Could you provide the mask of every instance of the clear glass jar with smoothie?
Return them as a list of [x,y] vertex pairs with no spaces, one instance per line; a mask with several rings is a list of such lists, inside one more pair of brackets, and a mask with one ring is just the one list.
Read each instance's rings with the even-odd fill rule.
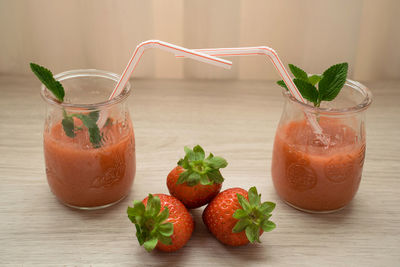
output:
[[[116,203],[122,199],[129,193],[135,174],[136,167],[135,154],[135,141],[133,128],[126,102],[130,92],[130,83],[126,85],[122,93],[108,101],[110,93],[118,81],[119,76],[109,72],[97,70],[74,70],[61,73],[53,77],[61,82],[65,90],[65,97],[63,102],[56,99],[52,93],[46,87],[42,86],[41,94],[46,103],[46,113],[44,131],[44,152],[47,180],[52,192],[63,203],[68,206],[81,209],[94,209],[107,207]],[[98,124],[102,117],[103,123]]]
[[[343,208],[352,200],[358,190],[362,174],[366,148],[365,113],[371,102],[371,93],[366,87],[359,83],[348,79],[344,86],[334,100],[327,102],[321,102],[320,107],[315,107],[311,104],[298,101],[287,91],[283,89],[284,107],[276,133],[274,144],[271,170],[273,183],[278,195],[288,204],[303,211],[319,213],[332,212]],[[324,139],[314,131],[309,122],[310,116],[305,114],[311,114],[317,121],[322,130]]]

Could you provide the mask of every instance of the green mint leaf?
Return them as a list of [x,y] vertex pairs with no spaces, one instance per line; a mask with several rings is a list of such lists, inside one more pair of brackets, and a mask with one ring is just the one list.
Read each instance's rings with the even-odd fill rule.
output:
[[286,89],[287,91],[288,89],[288,88],[283,80],[278,81],[276,83],[280,86]]
[[250,242],[250,243],[254,243],[256,241],[260,243],[259,236],[259,227],[253,224],[251,224],[247,226],[245,230],[246,236]]
[[235,225],[232,230],[233,233],[237,233],[241,232],[251,223],[249,219],[245,218],[244,219],[240,219]]
[[171,236],[173,233],[173,224],[169,222],[167,223],[166,223],[159,225],[158,229],[160,234],[167,237]]
[[308,76],[306,72],[300,68],[292,64],[289,64],[289,67],[292,73],[295,77],[296,78],[304,81],[308,81]]
[[96,149],[97,148],[101,146],[101,136],[100,131],[96,123],[89,115],[79,114],[72,114],[72,116],[74,116],[80,119],[82,122],[87,128],[89,132],[89,135],[90,141],[93,145]]
[[90,112],[88,115],[94,122],[98,122],[97,121],[99,117],[99,111],[92,111],[94,112]]
[[149,252],[153,250],[156,246],[158,242],[158,238],[155,237],[145,242],[144,243],[143,245],[145,249]]
[[241,219],[247,217],[248,213],[242,209],[238,209],[234,212],[233,217],[236,219]]
[[261,227],[262,228],[264,232],[268,232],[271,231],[276,228],[276,224],[271,221],[266,220],[262,222]]
[[261,204],[260,198],[261,200],[261,195],[259,195],[256,189],[256,187],[251,187],[248,192],[248,196],[250,205],[252,206],[256,206]]
[[323,77],[319,75],[313,75],[309,77],[308,80],[311,84],[315,86],[321,79]]
[[294,80],[293,80],[296,86],[304,98],[313,103],[317,103],[319,94],[318,91],[315,86],[314,86],[308,82],[305,81],[300,79],[295,78]]
[[49,91],[51,91],[56,98],[61,102],[63,102],[65,94],[64,88],[63,87],[59,81],[55,80],[51,71],[44,67],[34,63],[30,63],[30,67],[32,71],[46,87]]
[[237,195],[236,193],[240,206],[246,211],[247,211],[251,209],[250,205],[247,199],[242,195],[237,193]]
[[348,63],[337,64],[332,66],[325,71],[322,78],[319,82],[318,86],[319,86],[320,101],[331,101],[337,96],[344,85],[346,81],[348,69]]
[[63,121],[62,119],[62,124],[64,131],[67,136],[71,138],[75,137],[76,133],[75,135],[74,121],[72,117],[64,117]]

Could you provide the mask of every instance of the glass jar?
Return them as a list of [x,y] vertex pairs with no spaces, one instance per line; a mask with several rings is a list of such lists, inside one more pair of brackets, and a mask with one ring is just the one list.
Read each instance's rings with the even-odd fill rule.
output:
[[65,96],[63,104],[56,100],[51,92],[42,85],[41,94],[46,103],[46,113],[44,129],[44,152],[47,180],[51,190],[58,199],[67,206],[80,209],[96,209],[108,207],[123,199],[129,192],[134,179],[136,167],[135,150],[135,141],[133,128],[126,102],[130,92],[130,86],[129,81],[120,95],[110,100],[108,98],[119,79],[118,75],[106,71],[87,69],[89,70],[72,70],[55,75],[56,79],[61,82],[65,90]]
[[[319,108],[298,101],[287,91],[283,91],[285,101],[282,115],[275,136],[271,168],[273,184],[279,196],[288,204],[300,210],[308,212],[323,213],[333,212],[344,207],[352,200],[358,189],[360,183],[364,161],[366,145],[365,130],[365,112],[371,103],[372,95],[366,87],[355,81],[348,80],[339,94],[332,102],[322,102]],[[315,134],[309,123],[307,113],[315,117],[322,129],[326,142],[321,141],[321,137]]]

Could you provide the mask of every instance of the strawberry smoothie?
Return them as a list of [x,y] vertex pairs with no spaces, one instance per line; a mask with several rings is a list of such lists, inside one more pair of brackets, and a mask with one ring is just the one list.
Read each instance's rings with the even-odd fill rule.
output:
[[94,148],[90,142],[88,133],[85,127],[76,132],[76,136],[73,139],[65,135],[60,121],[44,132],[44,151],[46,167],[46,171],[48,182],[52,191],[60,201],[68,205],[81,208],[87,208],[100,207],[112,204],[120,200],[128,194],[134,178],[136,166],[135,155],[135,147],[133,129],[130,121],[124,125],[120,123],[111,123],[102,129],[103,138],[103,142],[100,148]]
[[289,122],[280,126],[277,131],[275,139],[271,169],[273,182],[279,196],[290,205],[302,210],[317,212],[326,212],[340,209],[350,202],[356,193],[360,183],[365,153],[365,139],[357,134],[351,127],[347,126],[332,118],[321,118],[319,122],[324,132],[330,139],[328,147],[321,144],[316,137],[308,123],[304,120]]

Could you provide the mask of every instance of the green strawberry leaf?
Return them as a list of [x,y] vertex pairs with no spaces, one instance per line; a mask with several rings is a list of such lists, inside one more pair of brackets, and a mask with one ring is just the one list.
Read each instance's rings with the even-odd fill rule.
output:
[[263,230],[263,231],[267,232],[271,231],[276,228],[275,222],[274,224],[272,221],[265,220],[261,225],[261,226]]
[[233,217],[236,219],[240,219],[244,218],[248,216],[248,213],[242,209],[238,209],[234,212]]
[[168,207],[165,207],[161,213],[157,216],[157,222],[161,223],[162,222],[166,220],[169,216],[169,211]]
[[154,217],[155,216],[160,212],[161,206],[160,199],[157,197],[155,197],[151,194],[149,194],[148,200],[145,212],[147,212],[149,215],[150,216]]
[[308,82],[296,78],[293,80],[296,86],[299,90],[303,97],[313,103],[317,102],[319,94],[317,88]]
[[273,211],[276,205],[275,203],[271,202],[266,202],[262,203],[260,207],[260,211],[263,213],[269,213]]
[[143,216],[145,211],[145,205],[140,201],[136,201],[135,199],[133,207],[128,207],[127,212],[129,217],[130,216],[132,217],[137,216]]
[[180,174],[178,179],[177,184],[181,184],[186,183],[190,186],[194,186],[198,184],[207,185],[211,185],[214,183],[221,184],[224,180],[219,170],[226,167],[228,163],[224,158],[220,157],[215,157],[211,152],[207,158],[205,158],[205,153],[203,149],[199,144],[193,148],[193,150],[188,147],[184,147],[185,155],[186,156],[178,161],[178,165],[182,167],[185,171]]
[[258,225],[250,224],[245,229],[246,236],[250,242],[250,243],[254,243],[256,240],[259,244],[260,243],[259,236],[259,227],[256,226]]
[[146,206],[140,201],[134,201],[133,207],[128,207],[127,210],[128,217],[131,222],[135,224],[136,232],[136,236],[140,245],[143,245],[146,250],[150,251],[155,248],[158,242],[168,245],[172,244],[171,236],[172,236],[174,229],[173,223],[165,221],[169,218],[169,210],[167,206],[160,212],[162,204],[159,197],[149,193]]
[[270,213],[275,207],[275,203],[267,202],[261,203],[261,195],[259,195],[255,187],[251,187],[248,191],[249,203],[243,195],[237,194],[238,201],[241,207],[235,211],[232,217],[238,220],[232,230],[233,233],[238,233],[244,231],[248,240],[252,243],[256,242],[260,242],[259,238],[261,229],[266,232],[273,230],[277,226],[271,221],[268,219],[272,216]]
[[348,70],[348,63],[337,64],[332,66],[326,70],[323,74],[323,78],[320,80],[319,85],[320,101],[330,101],[334,99],[338,94],[344,85],[345,84]]
[[187,171],[182,172],[179,176],[178,181],[177,179],[177,184],[182,184],[188,180],[188,175],[189,177],[190,172],[186,170]]
[[206,160],[206,161],[211,168],[214,169],[225,168],[228,164],[226,160],[224,158],[220,157],[213,157],[211,158]]
[[210,170],[212,171],[208,171],[207,175],[210,180],[218,184],[221,184],[224,180],[223,176],[222,175],[219,170]]
[[289,67],[292,73],[295,77],[295,78],[308,82],[308,75],[305,71],[298,67],[292,64],[289,64]]
[[168,237],[161,235],[158,236],[158,241],[166,245],[171,245],[172,243],[172,241],[171,237]]
[[194,154],[195,152],[196,158],[197,160],[201,160],[205,158],[205,153],[203,149],[200,145],[195,146],[193,149]]
[[166,237],[168,237],[172,235],[173,233],[173,224],[171,223],[164,223],[166,224],[162,224],[158,227],[160,234]]
[[260,200],[261,196],[261,195],[258,194],[256,189],[257,188],[253,187],[249,189],[248,194],[249,202],[251,206],[256,206],[261,204]]
[[248,201],[243,195],[239,194],[237,194],[237,196],[240,206],[246,211],[250,210],[251,208],[251,207]]
[[200,174],[196,172],[191,172],[189,176],[186,181],[189,186],[193,186],[199,183],[201,176]]
[[207,175],[205,174],[201,174],[200,177],[200,184],[204,185],[208,185],[212,184]]
[[251,223],[251,221],[249,219],[245,218],[241,219],[235,224],[235,225],[232,230],[233,233],[237,233],[241,232],[246,229],[246,227],[250,225]]
[[149,240],[145,241],[143,245],[146,250],[148,251],[152,251],[156,246],[158,242],[158,238],[155,237]]

